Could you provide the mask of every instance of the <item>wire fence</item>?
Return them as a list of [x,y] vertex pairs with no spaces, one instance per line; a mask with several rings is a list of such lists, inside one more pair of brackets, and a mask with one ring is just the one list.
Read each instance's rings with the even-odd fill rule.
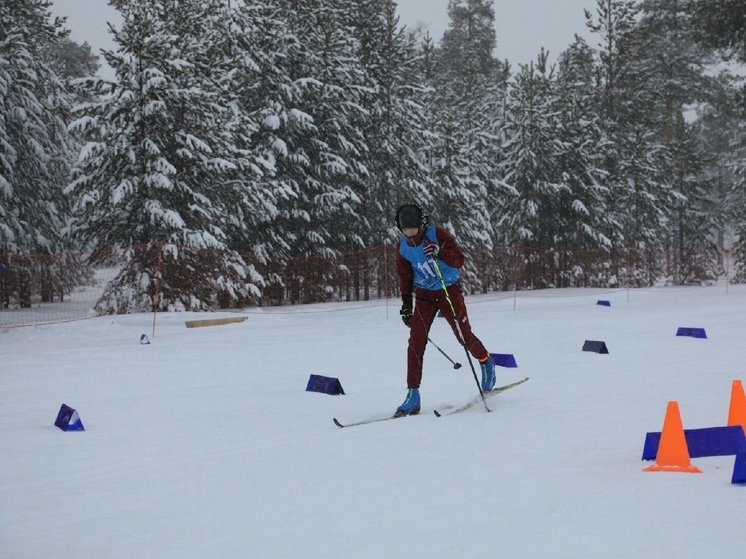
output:
[[[54,255],[0,255],[0,329],[78,320],[108,314],[175,311],[211,311],[319,303],[385,300],[399,295],[395,247],[385,245],[328,256],[293,257],[266,259],[256,255],[193,249],[164,243],[154,243],[120,250]],[[731,282],[733,265],[730,252],[708,247],[696,251],[650,250],[632,247],[580,250],[547,250],[524,246],[514,246],[468,252],[461,282],[465,293],[517,293],[542,289],[584,287],[614,289],[628,289],[664,285],[693,286]]]

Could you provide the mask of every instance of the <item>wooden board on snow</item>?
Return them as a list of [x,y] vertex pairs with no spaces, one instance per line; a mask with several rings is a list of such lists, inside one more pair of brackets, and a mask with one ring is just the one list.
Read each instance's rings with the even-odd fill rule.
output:
[[229,317],[213,319],[194,320],[190,320],[186,321],[186,328],[192,328],[203,327],[221,325],[233,323],[239,323],[244,321],[248,318],[245,315],[240,317]]

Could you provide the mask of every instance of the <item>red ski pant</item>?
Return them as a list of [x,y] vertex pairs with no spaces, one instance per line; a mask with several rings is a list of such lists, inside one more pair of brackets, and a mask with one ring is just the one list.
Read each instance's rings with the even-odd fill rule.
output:
[[430,329],[439,309],[446,319],[460,343],[466,348],[473,357],[480,361],[485,359],[489,354],[480,340],[473,334],[462,293],[457,283],[448,286],[447,290],[453,310],[443,290],[433,291],[417,289],[409,340],[407,359],[407,382],[408,388],[419,388],[422,376],[423,358]]

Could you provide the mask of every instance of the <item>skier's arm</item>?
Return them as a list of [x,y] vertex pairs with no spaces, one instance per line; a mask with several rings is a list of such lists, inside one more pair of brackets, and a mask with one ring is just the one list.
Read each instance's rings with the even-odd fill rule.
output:
[[455,240],[449,233],[440,227],[435,228],[436,238],[440,247],[439,249],[437,258],[449,266],[455,268],[461,268],[465,262],[465,257]]

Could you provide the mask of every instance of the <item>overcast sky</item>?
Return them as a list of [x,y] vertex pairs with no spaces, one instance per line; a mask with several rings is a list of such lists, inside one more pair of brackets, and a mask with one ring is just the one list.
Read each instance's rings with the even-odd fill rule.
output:
[[[514,66],[534,60],[542,47],[550,52],[552,61],[573,42],[576,33],[584,37],[593,45],[585,26],[584,7],[595,13],[596,0],[494,0],[495,22],[497,41],[496,57],[500,59],[508,59]],[[397,0],[402,24],[413,26],[420,22],[428,25],[428,29],[434,38],[439,39],[448,26],[449,20],[447,10],[449,0]]]
[[[534,59],[542,47],[549,51],[552,62],[573,40],[576,33],[584,37],[593,45],[585,26],[583,7],[595,12],[596,0],[494,0],[497,40],[496,57],[510,61],[515,69],[519,63],[526,63]],[[72,31],[71,38],[79,43],[88,42],[96,55],[101,48],[114,49],[114,44],[107,30],[107,20],[119,26],[118,13],[108,5],[108,0],[53,0],[52,11],[54,15],[67,17],[67,27]],[[421,24],[425,25],[435,39],[439,41],[449,22],[447,11],[448,0],[398,0],[397,4],[402,24],[412,27]],[[110,69],[102,68],[101,75],[108,78],[114,77]]]

